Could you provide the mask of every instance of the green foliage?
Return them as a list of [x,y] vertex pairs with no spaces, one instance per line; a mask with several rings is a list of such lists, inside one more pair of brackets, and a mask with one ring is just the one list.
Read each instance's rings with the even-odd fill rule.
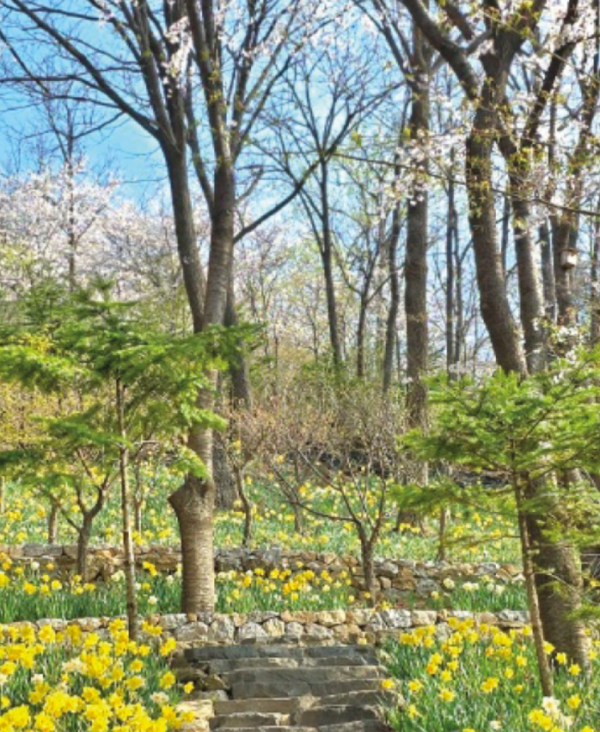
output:
[[[548,370],[525,379],[499,371],[480,382],[469,379],[453,381],[443,377],[432,382],[430,394],[434,417],[429,433],[413,431],[401,438],[401,445],[420,458],[456,465],[473,474],[487,474],[508,488],[547,480],[549,488],[542,496],[527,500],[523,507],[525,511],[544,510],[543,501],[550,496],[555,499],[559,489],[555,477],[574,470],[596,472],[600,469],[600,351],[582,352],[576,359],[556,361]],[[458,502],[490,507],[491,500],[500,511],[511,510],[510,498],[502,488],[492,490],[474,486],[461,490],[447,480],[441,480],[425,491],[411,486],[397,490],[396,495],[403,505],[433,507]],[[560,500],[573,518],[587,514],[598,511],[597,494],[586,481],[570,482],[568,491],[561,491]]]
[[[28,483],[37,483],[43,491],[61,486],[63,491],[70,481],[93,490],[100,485],[108,485],[114,477],[120,449],[125,446],[134,453],[149,442],[167,444],[174,465],[180,469],[183,465],[199,477],[205,475],[204,465],[183,446],[183,436],[193,425],[224,429],[224,420],[197,405],[199,390],[213,388],[210,373],[222,368],[235,357],[240,346],[248,337],[248,329],[244,327],[234,329],[212,328],[201,334],[172,335],[155,328],[139,315],[135,303],[111,302],[107,286],[69,294],[46,284],[31,293],[23,308],[24,317],[20,325],[0,332],[0,378],[58,398],[60,406],[52,415],[42,417],[43,437],[34,445],[22,444],[17,450],[10,448],[0,455],[0,464],[11,474]],[[126,440],[121,436],[118,423],[117,389],[123,394]]]
[[490,471],[507,478],[514,474],[527,474],[533,481],[552,472],[576,469],[600,469],[600,412],[596,406],[600,395],[600,350],[582,354],[575,362],[564,360],[557,361],[546,371],[524,379],[513,373],[508,374],[500,370],[480,384],[468,378],[457,381],[441,378],[431,384],[431,401],[434,408],[435,424],[428,435],[412,431],[401,442],[423,458],[452,462],[477,472]]

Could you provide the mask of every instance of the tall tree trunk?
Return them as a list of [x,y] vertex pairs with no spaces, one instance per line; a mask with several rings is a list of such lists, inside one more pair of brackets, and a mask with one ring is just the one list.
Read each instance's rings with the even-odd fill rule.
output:
[[182,152],[165,146],[163,149],[168,170],[171,195],[179,258],[182,266],[183,279],[192,318],[194,332],[200,332],[203,327],[205,284],[194,223],[193,209],[188,177],[188,169],[185,147]]
[[[248,363],[245,353],[241,349],[239,355],[230,365],[230,374],[232,386],[232,399],[234,407],[242,407],[248,409],[252,408],[252,393]],[[234,273],[232,268],[228,290],[224,321],[225,327],[234,327],[239,325],[239,321],[235,301]]]
[[93,522],[93,516],[89,513],[82,515],[82,525],[78,528],[77,549],[77,558],[76,560],[77,572],[84,582],[88,581],[88,561],[89,547]]
[[[451,374],[457,362],[456,346],[455,299],[455,270],[454,241],[455,219],[456,215],[455,202],[454,173],[452,164],[452,172],[448,182],[448,191],[447,196],[448,200],[446,230],[446,326],[445,330],[446,340],[446,365],[448,373]],[[455,154],[452,148],[450,161],[454,162]]]
[[542,271],[545,311],[546,320],[550,323],[554,323],[556,316],[556,288],[554,270],[554,263],[553,250],[549,225],[545,218],[539,229],[539,236],[541,248]]
[[592,345],[596,345],[600,343],[600,201],[597,207],[598,214],[594,222],[593,229],[593,239],[591,269],[590,298],[590,311],[591,315],[590,332],[590,340]]
[[[466,180],[469,204],[469,220],[473,243],[481,310],[497,362],[504,371],[527,377],[528,366],[517,325],[512,315],[504,278],[504,269],[497,239],[492,163],[492,150],[497,137],[502,141],[503,123],[500,113],[506,102],[505,94],[512,62],[530,33],[535,32],[545,2],[531,3],[519,10],[518,21],[523,29],[516,33],[512,27],[500,27],[498,14],[489,14],[487,21],[492,33],[492,49],[481,56],[486,78],[480,80],[466,56],[456,44],[450,42],[444,30],[431,19],[422,3],[415,0],[402,1],[432,44],[452,67],[465,92],[475,105],[474,121],[466,144]],[[545,638],[552,642],[555,632],[559,646],[567,634],[578,635],[581,622],[573,619],[557,598],[549,594],[545,600],[557,623],[543,617]],[[526,245],[521,253],[524,263],[522,289],[530,298],[523,315],[529,317],[530,312],[543,313],[543,308],[535,307],[539,282],[534,282],[535,271],[531,266],[531,249]],[[576,587],[569,591],[572,555],[569,548],[553,540],[547,554],[554,553],[553,570],[564,572],[568,594],[576,600]],[[547,537],[534,535],[533,530],[543,517],[543,509],[537,509],[530,516],[529,527],[534,552],[551,542]],[[556,73],[552,80],[560,76],[561,68],[557,63],[563,63],[572,49],[571,34],[565,33],[566,40],[560,52],[552,58]],[[542,88],[528,128],[535,130],[549,93]],[[524,322],[530,360],[537,347],[535,322]],[[551,500],[552,488],[537,484],[533,488],[536,501]],[[543,584],[544,573],[550,567],[538,551],[536,573]],[[578,5],[577,1],[569,3],[564,23],[573,23],[577,17]],[[588,661],[578,654],[572,659],[584,666]],[[531,281],[535,288],[528,292]]]
[[237,497],[237,491],[235,477],[231,469],[229,462],[226,445],[227,435],[216,435],[213,440],[213,450],[212,454],[213,466],[213,477],[216,488],[216,507],[220,510],[232,510]]
[[476,112],[472,129],[467,140],[466,159],[466,173],[469,198],[469,219],[472,236],[482,317],[487,328],[498,364],[506,371],[514,371],[524,376],[527,372],[527,366],[519,335],[519,330],[512,314],[506,290],[503,264],[498,246],[495,203],[493,189],[491,157],[494,137],[493,130],[495,126],[494,112],[496,101],[487,84],[483,91],[483,99]]
[[[421,182],[421,190],[416,190],[408,204],[405,267],[405,298],[408,384],[406,399],[408,423],[410,427],[425,429],[427,424],[427,393],[424,381],[428,366],[427,260],[428,238],[428,195],[426,189],[427,184],[425,180]],[[419,29],[413,26],[413,70],[414,78],[412,86],[411,111],[409,125],[411,141],[415,144],[425,143],[429,128],[429,62],[431,53]],[[413,480],[420,485],[426,485],[428,481],[428,469],[426,461],[417,461],[414,466]]]
[[510,228],[511,214],[510,197],[507,190],[504,196],[504,201],[501,231],[501,258],[505,279],[508,277],[508,255],[510,239]]
[[[578,663],[584,671],[589,669],[589,640],[586,634],[585,621],[573,616],[581,609],[583,584],[580,554],[576,546],[569,541],[568,536],[575,530],[561,505],[560,491],[556,485],[552,486],[546,484],[542,486],[529,486],[527,498],[538,503],[535,512],[529,511],[526,516],[526,521],[531,543],[535,573],[535,582],[539,599],[540,613],[545,639],[559,651],[566,653],[571,661]],[[567,489],[574,476],[562,478],[561,490]],[[559,526],[562,539],[554,536]]]
[[568,327],[577,325],[577,312],[574,289],[575,277],[575,268],[564,266],[562,259],[562,253],[570,249],[577,251],[578,223],[569,216],[554,220],[553,240],[554,244],[554,268],[556,287],[557,313],[557,321],[559,325]]
[[541,617],[540,599],[537,588],[534,561],[534,553],[531,546],[531,537],[526,514],[523,509],[523,493],[517,477],[513,475],[513,488],[516,500],[519,532],[524,574],[530,614],[530,619],[535,647],[539,674],[543,695],[549,697],[553,696],[553,679],[548,658],[545,647],[542,616]]
[[[237,497],[235,478],[227,456],[226,437],[222,436],[213,441],[213,476],[216,488],[216,505],[219,510],[231,510]],[[241,348],[235,359],[230,363],[229,370],[231,382],[231,401],[233,409],[249,409],[252,405],[251,385],[247,358]],[[234,327],[238,325],[238,318],[235,305],[233,268],[232,268],[228,290],[224,319],[224,326],[229,327]]]
[[[205,426],[195,426],[190,432],[187,445],[205,463],[206,477],[202,478],[191,474],[187,476],[184,484],[168,498],[176,514],[180,528],[182,556],[182,610],[186,613],[210,612],[214,610],[215,591],[214,580],[214,538],[213,534],[216,491],[212,468],[213,442],[212,430]],[[215,172],[215,203],[212,218],[211,238],[204,312],[197,323],[194,317],[194,324],[197,331],[207,326],[224,322],[233,258],[235,191],[235,181],[232,165],[224,159]],[[212,372],[207,375],[213,386],[201,391],[198,396],[198,407],[211,412],[215,405],[214,395],[217,385],[217,374]],[[190,272],[192,294],[198,290],[198,268],[194,278]]]
[[544,323],[545,311],[541,280],[531,229],[531,213],[528,198],[528,163],[516,166],[510,162],[512,158],[508,158],[514,242],[516,252],[520,307],[520,319],[523,328],[528,371],[533,374],[544,368],[547,359],[544,334]]
[[[398,270],[397,255],[400,238],[401,226],[401,220],[400,211],[401,203],[399,200],[394,207],[392,215],[392,225],[386,248],[390,298],[386,322],[383,367],[383,389],[384,393],[390,390],[393,380],[395,356],[399,356],[397,326],[397,321],[400,308],[400,279]],[[400,169],[397,165],[396,176],[399,176]]]
[[115,384],[116,402],[119,434],[121,442],[119,449],[119,473],[121,489],[121,503],[122,535],[124,558],[124,568],[126,591],[126,612],[130,639],[135,641],[138,637],[135,557],[131,529],[131,517],[130,513],[131,501],[129,482],[129,449],[127,445],[127,435],[125,417],[125,403],[126,393],[125,388],[118,377]]
[[56,501],[51,501],[50,511],[48,518],[48,522],[47,543],[51,545],[57,543],[58,527],[58,522],[60,511],[60,504]]
[[337,368],[341,366],[343,360],[340,336],[334,273],[333,250],[333,233],[331,229],[329,198],[328,172],[327,161],[323,161],[321,165],[320,194],[322,228],[320,246],[320,250],[323,267],[326,293],[329,333],[334,366]]
[[368,303],[368,297],[366,293],[362,293],[360,298],[359,311],[357,330],[356,374],[358,379],[362,379],[365,375],[365,346],[366,326]]

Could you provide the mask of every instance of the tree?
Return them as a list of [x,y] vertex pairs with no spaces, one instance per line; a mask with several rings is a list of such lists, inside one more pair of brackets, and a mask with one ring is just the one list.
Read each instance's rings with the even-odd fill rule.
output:
[[[55,80],[79,80],[72,94],[75,98],[84,87],[86,99],[133,121],[159,145],[168,175],[179,256],[194,332],[223,323],[232,275],[234,242],[283,207],[300,189],[296,190],[236,234],[235,213],[238,200],[236,176],[242,154],[256,129],[272,93],[309,37],[328,20],[326,16],[312,14],[313,3],[308,0],[257,3],[232,2],[223,9],[215,1],[179,0],[167,4],[146,0],[73,3],[69,0],[53,0],[50,5],[11,0],[3,5],[12,33],[3,37],[14,63],[6,82],[36,81],[44,91]],[[189,434],[188,447],[203,460],[208,470],[205,479],[192,474],[170,498],[180,526],[183,563],[183,610],[190,612],[214,609],[213,520],[216,488],[212,475],[212,433],[209,425],[197,426]],[[210,216],[210,243],[206,275],[201,265],[194,223],[189,154]],[[212,411],[216,378],[213,373],[209,380],[213,387],[199,392],[198,407]],[[61,51],[49,76],[45,50],[50,46],[53,59],[56,45]]]
[[[537,522],[546,542],[571,550],[574,545],[585,546],[590,539],[589,518],[598,516],[597,496],[586,481],[573,484],[568,494],[561,495],[556,477],[577,470],[596,470],[600,455],[598,451],[600,424],[596,407],[599,355],[597,351],[579,353],[577,359],[555,361],[551,368],[522,381],[517,374],[500,371],[479,383],[464,378],[459,381],[440,380],[433,392],[433,401],[436,406],[436,421],[430,434],[414,433],[405,438],[405,444],[434,460],[445,460],[476,472],[487,471],[497,476],[513,494],[542,686],[545,695],[552,696],[552,681],[544,644],[548,637],[543,605],[547,603],[550,585],[554,603],[560,603],[563,628],[552,627],[551,644],[585,667],[589,668],[588,641],[583,624],[572,619],[581,606],[582,585],[578,586],[579,597],[575,597],[568,577],[566,581],[559,565],[552,572],[539,565],[540,541],[532,545],[531,518]],[[539,492],[538,485],[552,483],[553,489]],[[439,497],[443,502],[449,499],[442,489]],[[498,490],[497,501],[503,500],[504,490]],[[432,499],[434,488],[424,500]],[[455,500],[463,500],[459,490]],[[542,571],[544,582],[539,581]]]
[[[16,475],[35,480],[42,464],[47,480],[59,489],[74,485],[83,520],[80,535],[80,570],[85,574],[85,557],[93,520],[102,508],[109,490],[116,481],[120,483],[128,618],[131,637],[136,637],[137,629],[134,559],[131,520],[130,463],[151,439],[172,440],[196,425],[221,426],[219,418],[196,405],[198,389],[206,387],[206,371],[223,365],[221,351],[225,341],[211,330],[192,336],[172,336],[151,330],[147,321],[137,318],[133,306],[110,302],[102,290],[99,298],[84,292],[66,299],[56,292],[54,303],[47,303],[42,321],[35,318],[5,336],[0,353],[0,373],[2,377],[55,394],[65,390],[81,394],[80,406],[70,405],[69,412],[46,421],[46,438],[40,445],[11,452],[5,458],[13,463],[21,458],[22,466],[17,463]],[[199,479],[206,477],[206,467],[196,454],[176,440],[170,442],[170,450]],[[97,495],[91,509],[85,506],[85,493],[90,490]]]
[[[452,39],[441,22],[436,22],[420,0],[402,0],[404,4],[430,44],[451,67],[473,107],[473,120],[466,144],[466,181],[469,200],[469,219],[476,264],[482,315],[486,324],[497,362],[507,372],[515,372],[523,377],[544,367],[543,301],[541,295],[541,282],[529,235],[527,203],[521,183],[524,172],[528,169],[531,141],[555,84],[573,47],[571,37],[552,39],[560,28],[554,25],[550,30],[551,42],[556,43],[556,52],[552,57],[526,116],[523,141],[515,146],[507,121],[511,116],[507,98],[510,75],[516,58],[526,44],[540,29],[541,16],[546,6],[545,0],[537,0],[504,12],[494,3],[485,6],[481,21],[487,44],[480,56],[483,78],[482,82],[468,58],[468,50]],[[566,633],[575,640],[569,649],[577,662],[585,663],[585,646],[577,643],[582,638],[581,627],[571,616],[566,607],[577,608],[581,579],[579,563],[573,545],[555,543],[544,537],[540,527],[543,517],[530,514],[528,518],[530,535],[537,549],[537,574],[538,590],[543,598],[541,610],[545,636],[556,645],[564,645]],[[521,320],[524,336],[524,345],[513,317],[504,277],[504,269],[498,246],[492,156],[496,143],[507,163],[513,203],[525,218],[514,215],[513,223],[516,238]],[[474,42],[476,32],[464,15],[450,7],[445,10],[446,18],[467,42]],[[548,575],[558,572],[573,594],[566,604],[550,589]],[[562,23],[563,30],[573,24],[578,10],[577,0],[567,4]],[[552,495],[551,487],[540,485],[530,489],[548,497]],[[558,501],[553,510],[560,510]]]

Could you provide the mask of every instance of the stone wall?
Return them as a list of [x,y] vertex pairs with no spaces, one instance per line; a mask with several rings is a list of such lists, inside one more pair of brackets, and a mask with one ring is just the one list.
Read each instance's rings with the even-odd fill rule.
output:
[[[432,591],[441,589],[445,580],[459,581],[473,581],[483,577],[502,583],[518,582],[522,580],[521,567],[493,562],[475,563],[420,562],[398,559],[378,559],[375,563],[375,571],[379,587],[393,600],[394,591],[401,592],[414,591],[420,595],[429,595]],[[263,550],[230,549],[218,551],[215,558],[216,572],[236,571],[241,573],[261,568],[267,572],[273,569],[309,569],[318,574],[325,570],[334,575],[346,571],[356,589],[364,589],[362,584],[363,576],[360,562],[354,556],[340,556],[331,552],[296,551],[275,548]],[[4,554],[17,564],[28,565],[35,563],[45,568],[50,564],[58,574],[68,574],[75,571],[77,551],[74,545],[53,545],[29,544],[21,546],[0,546],[0,556]],[[90,579],[95,580],[108,578],[123,567],[123,554],[121,549],[113,546],[97,546],[90,548],[89,557]],[[180,562],[180,552],[178,547],[156,545],[136,548],[137,561],[140,569],[144,562],[150,562],[161,572],[171,573],[176,571]]]
[[[504,629],[524,627],[529,621],[528,613],[524,611],[505,610],[497,613],[473,613],[466,611],[439,611],[392,609],[386,610],[354,609],[312,612],[306,611],[282,612],[256,611],[245,614],[205,614],[197,615],[171,614],[149,618],[150,622],[163,628],[165,635],[176,639],[182,648],[206,644],[257,643],[270,641],[314,643],[379,643],[386,638],[418,627],[435,626],[435,635],[444,640],[451,632],[449,620],[453,617],[463,621],[471,617],[477,625],[486,624]],[[58,619],[41,620],[36,623],[14,623],[15,626],[32,625],[39,628],[47,624],[59,631],[70,625],[78,625],[85,631],[95,631],[102,635],[108,634],[108,626],[114,618],[85,618],[69,621]]]

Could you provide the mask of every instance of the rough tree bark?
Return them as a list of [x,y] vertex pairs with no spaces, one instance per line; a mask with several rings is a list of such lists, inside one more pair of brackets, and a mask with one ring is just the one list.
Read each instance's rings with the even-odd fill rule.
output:
[[126,389],[118,377],[115,386],[117,417],[119,434],[121,441],[119,448],[119,473],[121,492],[121,503],[122,535],[124,558],[124,567],[126,591],[126,609],[129,637],[135,641],[138,637],[135,559],[131,527],[131,500],[129,482],[129,449],[127,445],[127,436],[125,410]]
[[[428,194],[426,188],[427,182],[423,180],[408,202],[405,266],[405,302],[408,387],[406,397],[408,427],[427,429],[427,392],[424,380],[428,366],[427,262],[428,238]],[[409,123],[411,141],[416,145],[425,144],[429,129],[430,98],[429,83],[431,48],[415,23],[413,29],[413,45],[411,63],[413,74],[411,89],[411,111]],[[426,462],[420,461],[412,466],[413,480],[424,487],[428,481],[428,467]]]
[[[431,44],[450,65],[475,109],[474,120],[467,142],[466,176],[469,205],[469,220],[474,249],[481,310],[498,364],[506,371],[513,371],[525,378],[528,373],[528,366],[517,326],[513,318],[505,286],[503,265],[497,239],[495,202],[493,192],[492,153],[495,142],[502,137],[502,121],[498,112],[504,107],[508,76],[512,62],[528,34],[536,27],[546,0],[532,0],[525,12],[519,11],[511,21],[501,25],[496,23],[494,13],[485,18],[493,45],[480,57],[485,73],[482,84],[470,63],[466,51],[449,37],[429,14],[421,0],[402,0],[404,4]],[[536,557],[536,587],[543,593],[550,570],[562,583],[562,599],[556,592],[542,596],[542,621],[545,638],[559,648],[567,642],[572,659],[585,668],[588,663],[586,648],[576,641],[569,644],[568,637],[581,639],[583,623],[567,611],[565,596],[569,607],[576,608],[580,605],[579,582],[572,549],[569,545],[536,533],[544,517],[539,510],[530,514],[527,524]],[[537,485],[532,488],[537,499],[551,500],[552,488],[544,485]],[[534,114],[541,114],[548,97],[548,89],[544,89]],[[523,317],[529,317],[529,311],[539,309],[530,302],[521,311]],[[531,269],[524,273],[524,284],[528,284],[536,273]],[[551,58],[550,65],[563,63],[559,53]],[[533,323],[523,323],[531,339]],[[526,252],[525,267],[529,265],[530,252]],[[556,69],[548,74],[556,79]]]

